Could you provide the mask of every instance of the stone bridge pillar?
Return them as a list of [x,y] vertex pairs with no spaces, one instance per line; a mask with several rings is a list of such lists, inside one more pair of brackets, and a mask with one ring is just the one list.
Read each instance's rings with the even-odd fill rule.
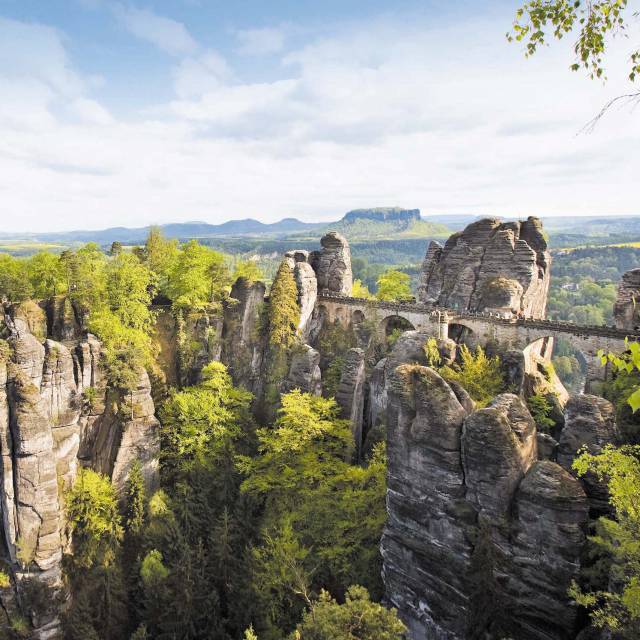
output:
[[446,311],[438,313],[438,338],[442,340],[448,339],[448,333],[449,319],[448,315]]

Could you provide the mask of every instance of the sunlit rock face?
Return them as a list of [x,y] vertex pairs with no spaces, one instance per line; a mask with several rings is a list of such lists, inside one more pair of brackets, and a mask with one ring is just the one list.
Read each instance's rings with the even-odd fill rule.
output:
[[[477,410],[431,368],[415,364],[402,364],[387,372],[385,387],[387,392],[388,518],[381,544],[386,598],[399,612],[409,629],[412,640],[463,640],[473,619],[478,597],[478,566],[482,566],[484,582],[493,587],[488,599],[507,614],[501,618],[503,636],[529,640],[564,640],[575,637],[576,613],[566,591],[580,569],[579,559],[584,547],[589,504],[581,483],[557,463],[538,459],[536,425],[521,397],[511,394],[498,395],[487,407]],[[480,559],[487,547],[491,549],[490,561]]]
[[348,242],[341,234],[331,231],[321,238],[322,250],[312,252],[309,256],[309,261],[317,276],[318,292],[349,296],[352,290],[353,280],[351,264],[350,249]]
[[423,262],[417,295],[420,302],[461,310],[478,311],[493,311],[542,318],[545,314],[550,276],[550,256],[540,220],[531,216],[526,221],[501,223],[498,219],[487,218],[471,224],[461,232],[453,234],[442,247],[436,241],[430,244]]
[[227,367],[235,384],[243,387],[259,397],[263,386],[261,376],[264,353],[265,338],[262,334],[261,315],[264,303],[266,287],[263,282],[253,282],[240,277],[233,285],[230,294],[230,300],[225,303],[221,344],[221,360]]
[[[36,337],[21,314],[4,314],[0,320],[2,336],[6,334],[11,353],[0,360],[0,454],[2,481],[0,496],[4,541],[13,575],[19,578],[24,574],[17,556],[19,546],[28,559],[28,575],[55,588],[61,588],[61,559],[68,544],[64,514],[64,493],[74,483],[79,465],[89,467],[109,476],[119,492],[123,491],[133,460],[140,460],[148,490],[154,490],[158,483],[159,427],[151,394],[148,375],[142,370],[137,388],[125,398],[108,388],[100,362],[101,344],[91,334],[64,343]],[[34,620],[36,638],[59,637],[59,619],[54,616],[45,620]],[[73,336],[63,321],[54,324],[60,335]],[[92,403],[87,402],[87,389],[92,389]]]
[[624,273],[618,288],[616,301],[614,305],[614,318],[615,326],[619,329],[631,332],[636,332],[640,331],[640,287],[640,268],[636,268]]
[[[598,396],[585,394],[571,396],[566,404],[564,416],[565,423],[560,436],[557,455],[558,463],[571,473],[573,462],[584,448],[594,455],[600,454],[606,445],[618,446],[621,442],[621,437],[616,423],[615,408],[610,402]],[[590,472],[580,479],[589,499],[592,515],[597,516],[610,513],[609,494],[605,483]]]

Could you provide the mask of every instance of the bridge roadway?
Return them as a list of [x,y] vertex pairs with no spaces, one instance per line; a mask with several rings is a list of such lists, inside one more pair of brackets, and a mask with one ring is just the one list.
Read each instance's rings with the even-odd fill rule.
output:
[[338,322],[346,327],[366,321],[375,323],[379,332],[384,334],[391,323],[397,323],[400,317],[413,328],[427,331],[440,338],[455,336],[465,329],[465,343],[485,346],[490,342],[496,342],[506,348],[526,350],[530,348],[546,358],[550,357],[554,339],[561,338],[567,340],[576,350],[586,368],[587,391],[593,382],[605,380],[609,372],[608,367],[603,367],[598,352],[623,352],[626,348],[626,341],[640,341],[640,334],[627,332],[608,326],[584,326],[566,322],[527,318],[505,318],[495,313],[479,312],[462,312],[454,309],[438,308],[412,302],[388,302],[348,297],[333,294],[319,293],[315,307],[331,322]]

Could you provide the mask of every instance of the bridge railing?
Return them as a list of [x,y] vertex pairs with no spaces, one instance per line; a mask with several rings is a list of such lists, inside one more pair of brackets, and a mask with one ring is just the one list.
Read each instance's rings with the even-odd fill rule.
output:
[[450,322],[467,319],[472,320],[482,319],[497,324],[522,326],[527,328],[563,332],[585,337],[592,336],[606,337],[623,340],[627,338],[633,341],[640,341],[640,334],[632,333],[606,325],[579,325],[573,322],[542,319],[506,317],[494,312],[468,311],[463,311],[413,302],[399,302],[381,301],[362,298],[357,298],[330,293],[319,292],[318,299],[333,301],[352,306],[368,306],[398,312],[413,312],[436,317],[445,313],[449,316]]

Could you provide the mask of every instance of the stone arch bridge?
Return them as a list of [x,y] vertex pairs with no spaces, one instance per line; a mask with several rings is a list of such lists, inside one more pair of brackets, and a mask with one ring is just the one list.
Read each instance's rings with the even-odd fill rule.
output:
[[609,366],[603,367],[597,352],[601,350],[621,353],[627,348],[625,340],[640,341],[640,335],[632,334],[607,326],[582,326],[567,322],[517,318],[507,318],[494,314],[478,312],[461,312],[449,309],[435,308],[415,303],[386,302],[326,294],[319,294],[316,304],[318,311],[330,322],[338,322],[344,326],[356,325],[363,322],[374,323],[377,331],[383,335],[389,326],[402,326],[432,333],[436,337],[443,339],[464,333],[466,343],[484,346],[491,342],[496,342],[505,348],[524,350],[533,347],[544,357],[550,358],[554,339],[562,338],[568,341],[582,357],[586,366],[586,387],[588,391],[593,382],[604,381],[609,373]]

